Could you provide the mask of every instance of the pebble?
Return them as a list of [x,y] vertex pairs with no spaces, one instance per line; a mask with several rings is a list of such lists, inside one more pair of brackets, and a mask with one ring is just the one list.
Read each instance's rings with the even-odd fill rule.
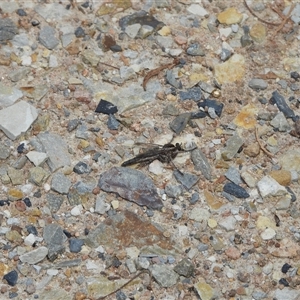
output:
[[198,282],[194,284],[194,287],[197,293],[201,299],[202,300],[209,300],[213,299],[214,293],[214,289],[208,284],[207,284],[203,278],[199,279],[198,278]]
[[218,14],[217,19],[218,17],[218,21],[222,24],[226,24],[229,25],[233,24],[237,24],[241,22],[243,17],[242,14],[237,11],[236,8],[229,8],[224,11]]
[[46,258],[46,257],[48,253],[48,248],[43,246],[28,252],[20,256],[19,258],[21,262],[31,264],[36,264]]
[[34,151],[29,151],[26,155],[27,158],[36,166],[40,166],[44,164],[44,163],[48,158],[47,154],[42,152]]
[[283,113],[284,112],[280,112],[271,120],[270,125],[271,125],[275,128],[282,132],[290,131],[291,129],[291,127],[288,122]]
[[270,100],[271,103],[276,105],[281,112],[283,113],[286,118],[293,118],[295,115],[293,111],[288,105],[285,100],[283,96],[278,93],[278,91],[274,91]]
[[280,185],[277,181],[270,176],[267,175],[257,182],[257,187],[262,197],[265,198],[272,196],[279,196],[281,197],[287,194],[288,193],[284,187],[285,186]]
[[69,178],[67,177],[62,173],[60,172],[56,172],[58,173],[53,174],[51,182],[51,189],[61,194],[67,194],[71,186],[71,182]]
[[211,180],[211,167],[208,160],[207,159],[201,150],[197,148],[191,152],[191,159],[195,167],[195,170],[200,171],[207,180]]
[[178,134],[183,131],[189,121],[191,117],[191,113],[184,113],[182,114],[181,114],[171,121],[170,126],[171,129],[177,134]]
[[73,170],[75,173],[80,174],[90,173],[91,172],[91,168],[85,163],[83,162],[79,162],[74,166]]
[[0,41],[5,41],[13,39],[13,38],[18,32],[18,30],[16,24],[9,18],[2,18],[0,21]]
[[31,125],[36,119],[38,115],[38,112],[35,107],[25,101],[21,100],[21,101],[1,110],[0,111],[0,128],[10,139],[14,140],[29,129]]
[[14,87],[10,87],[0,82],[0,107],[7,107],[12,105],[19,99],[23,96],[23,95],[22,91]]
[[108,114],[108,115],[113,114],[117,112],[118,112],[118,108],[113,104],[108,101],[101,99],[95,111],[95,112],[99,113]]
[[243,141],[237,133],[236,132],[233,136],[228,139],[226,143],[226,147],[222,150],[222,158],[225,160],[230,160],[234,158],[234,157],[238,152],[240,148],[243,144]]
[[197,176],[193,174],[189,173],[182,173],[177,170],[176,169],[173,173],[173,174],[177,181],[183,185],[187,190],[189,190],[197,183],[200,178]]
[[8,284],[9,285],[11,286],[15,286],[17,283],[18,279],[18,275],[17,271],[14,270],[9,272],[3,276],[3,280],[4,278]]
[[274,229],[270,228],[266,228],[261,234],[261,238],[264,240],[269,240],[275,237],[276,233],[276,231]]
[[237,185],[243,184],[242,183],[241,177],[239,171],[239,170],[232,166],[225,172],[224,176],[232,182]]
[[59,43],[59,41],[56,37],[56,32],[54,28],[50,26],[45,26],[41,28],[39,35],[39,40],[42,45],[48,49],[51,50],[57,47]]
[[235,217],[231,216],[229,216],[227,217],[222,219],[218,224],[227,231],[231,231],[235,230],[236,224],[237,221],[236,221]]
[[152,275],[159,285],[166,288],[175,285],[178,279],[178,274],[174,272],[174,271],[167,266],[163,265],[158,265],[156,264],[152,266],[151,271]]
[[226,183],[223,188],[223,191],[238,198],[246,198],[250,197],[250,196],[245,189],[238,185],[232,182],[228,182],[230,183]]
[[250,80],[248,86],[253,89],[257,91],[261,90],[265,90],[268,86],[267,82],[265,80],[261,79],[260,79],[255,78]]
[[83,244],[84,246],[84,241],[81,239],[72,238],[70,239],[69,240],[69,244],[70,252],[75,253],[79,253],[81,251]]
[[201,44],[195,43],[190,45],[189,45],[186,51],[187,54],[193,56],[205,56],[205,53],[203,49],[200,45]]

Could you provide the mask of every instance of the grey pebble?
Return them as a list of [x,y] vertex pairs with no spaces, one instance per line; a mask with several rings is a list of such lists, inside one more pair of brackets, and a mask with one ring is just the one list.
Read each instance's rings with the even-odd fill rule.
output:
[[175,78],[175,74],[174,72],[176,71],[172,70],[167,70],[166,73],[166,79],[167,83],[168,83],[174,87],[180,89],[182,88],[182,85],[180,81]]
[[224,174],[226,178],[230,180],[232,182],[238,185],[242,183],[242,181],[239,170],[232,166],[230,166],[228,170]]
[[195,167],[195,170],[200,171],[207,180],[211,180],[211,167],[208,160],[207,159],[201,150],[197,148],[191,152],[191,159]]
[[78,119],[73,119],[69,121],[67,125],[67,129],[69,133],[70,132],[76,129],[80,122],[80,120]]
[[168,197],[174,198],[178,198],[181,194],[182,196],[183,190],[181,185],[173,185],[169,183],[165,186],[165,193],[166,193]]
[[53,27],[49,26],[44,26],[40,31],[39,35],[39,39],[40,43],[48,49],[50,50],[54,49],[59,43],[59,40],[55,37],[56,33],[55,29]]
[[41,261],[47,256],[48,252],[48,248],[43,246],[28,252],[24,254],[19,256],[20,261],[24,263],[35,264],[36,264]]
[[194,265],[189,259],[185,258],[184,258],[174,267],[174,271],[180,275],[187,277],[189,277],[193,276],[195,270],[195,266]]
[[183,131],[189,121],[191,117],[191,113],[183,113],[179,115],[178,116],[170,122],[170,128],[177,134],[178,134]]
[[250,196],[245,189],[234,183],[230,182],[224,185],[223,189],[225,192],[230,194],[238,198],[246,198],[250,197]]
[[286,89],[287,87],[287,81],[282,79],[278,81],[277,84],[281,86],[281,88]]
[[117,119],[116,119],[114,115],[110,114],[108,118],[107,125],[110,130],[117,130],[119,128],[120,124]]
[[284,114],[286,118],[291,118],[295,117],[295,114],[293,110],[289,107],[284,98],[281,94],[278,93],[278,91],[274,91],[270,100],[270,101],[273,105],[276,104],[279,110],[284,113]]
[[74,166],[73,170],[75,173],[80,174],[90,173],[91,172],[91,168],[85,163],[83,162],[79,162]]
[[0,146],[0,159],[4,160],[8,158],[10,154],[10,148],[3,143],[1,143]]
[[231,160],[238,152],[241,146],[243,145],[244,141],[239,137],[238,133],[235,133],[233,136],[228,139],[226,143],[226,147],[221,151],[222,158],[225,160]]
[[232,52],[230,50],[222,48],[221,55],[220,53],[220,58],[223,62],[229,59],[232,54]]
[[51,212],[57,212],[60,208],[64,200],[64,197],[61,195],[54,194],[52,193],[48,193],[46,196],[47,201]]
[[200,100],[202,95],[201,88],[199,87],[193,87],[189,89],[188,89],[185,91],[180,91],[179,94],[180,98],[182,101],[190,99],[191,100],[198,101]]
[[193,193],[190,199],[189,198],[189,202],[192,204],[195,204],[200,198],[199,193],[195,192],[196,193]]
[[75,133],[76,138],[87,140],[89,139],[89,135],[88,128],[86,124],[82,124],[77,127],[76,134]]
[[189,45],[189,46],[186,51],[187,54],[193,56],[205,56],[205,52],[204,51],[200,45],[201,44],[196,43]]
[[3,41],[10,40],[16,35],[18,31],[17,27],[13,21],[11,19],[7,18],[1,18],[0,21],[0,41]]
[[253,89],[259,91],[257,90],[262,90],[266,89],[268,85],[266,81],[262,79],[260,79],[254,78],[249,81],[248,86]]
[[71,183],[70,179],[60,172],[58,172],[54,174],[53,175],[51,183],[51,189],[61,194],[67,194],[71,185]]
[[280,112],[271,120],[270,125],[274,127],[275,128],[277,128],[280,132],[284,132],[292,130],[291,129],[291,127],[288,122],[286,118],[283,113],[284,112]]
[[70,238],[69,241],[69,246],[70,252],[74,253],[78,253],[80,252],[83,245],[84,245],[84,241],[81,239],[74,238]]
[[165,265],[153,265],[151,269],[152,276],[153,276],[159,285],[166,288],[175,285],[179,277],[180,276],[167,266]]
[[200,178],[197,176],[193,174],[189,173],[181,173],[180,171],[176,170],[173,173],[174,176],[179,183],[180,183],[188,190],[197,183]]

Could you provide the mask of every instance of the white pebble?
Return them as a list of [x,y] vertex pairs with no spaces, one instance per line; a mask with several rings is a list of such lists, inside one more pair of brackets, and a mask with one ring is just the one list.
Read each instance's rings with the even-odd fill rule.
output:
[[71,211],[72,212],[70,212],[72,216],[79,216],[81,213],[83,208],[82,205],[78,205],[74,207]]
[[36,238],[34,234],[30,233],[26,238],[25,236],[24,243],[24,244],[28,246],[32,246],[36,241]]

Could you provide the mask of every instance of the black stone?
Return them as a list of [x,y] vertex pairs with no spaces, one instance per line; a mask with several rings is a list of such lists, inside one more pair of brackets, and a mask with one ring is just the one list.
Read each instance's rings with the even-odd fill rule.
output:
[[18,278],[18,274],[17,271],[14,270],[10,272],[3,276],[3,280],[4,279],[7,281],[8,285],[13,286],[15,286],[17,282]]
[[89,230],[90,229],[86,228],[84,230],[84,235],[88,235],[89,234]]
[[122,47],[116,44],[117,45],[112,45],[110,48],[111,51],[116,52],[122,52],[123,51]]
[[200,87],[193,87],[189,89],[188,89],[185,91],[181,91],[179,92],[180,100],[184,100],[182,101],[189,99],[196,101],[199,101],[201,98],[202,92]]
[[63,230],[63,233],[68,237],[66,238],[71,238],[72,237],[71,233],[66,230]]
[[27,207],[32,207],[32,205],[31,200],[27,197],[23,199],[23,201]]
[[78,253],[80,252],[82,247],[84,243],[85,242],[81,239],[72,238],[69,240],[69,244],[70,252],[74,253]]
[[33,235],[38,236],[38,232],[35,226],[31,225],[26,225],[28,226],[25,226],[28,233],[31,234],[35,234]]
[[238,198],[246,198],[250,197],[250,196],[245,189],[234,183],[230,182],[228,183],[226,183],[223,188],[223,191]]
[[112,130],[117,130],[120,124],[114,116],[115,115],[110,114],[107,122],[107,127]]
[[39,189],[32,195],[36,198],[41,198],[42,194],[41,195],[41,190]]
[[39,21],[35,20],[34,20],[31,22],[32,26],[37,26],[41,23]]
[[17,9],[16,13],[20,16],[27,16],[27,13],[22,9]]
[[274,91],[270,100],[270,103],[274,105],[275,104],[276,104],[279,110],[284,114],[286,118],[293,118],[295,117],[295,113],[294,112],[287,104],[283,96],[278,93],[278,91]]
[[287,273],[288,271],[292,266],[287,263],[285,263],[282,267],[281,269],[282,273]]
[[95,111],[95,112],[99,113],[108,114],[113,114],[117,112],[118,111],[117,106],[116,106],[110,102],[105,100],[101,99]]
[[79,162],[74,166],[73,171],[78,174],[90,173],[91,172],[91,168],[85,163],[83,162]]
[[300,74],[298,72],[294,71],[290,73],[291,78],[295,79],[297,82],[300,77]]
[[7,200],[0,200],[0,206],[3,206],[7,204]]
[[287,287],[288,285],[289,287],[289,283],[285,278],[281,278],[279,281],[279,283]]
[[204,111],[200,110],[196,112],[192,112],[191,115],[191,119],[194,119],[205,118],[207,115]]
[[86,36],[85,35],[85,32],[83,28],[81,27],[77,27],[74,33],[77,38],[82,37]]
[[23,152],[25,149],[25,145],[26,144],[22,143],[17,147],[17,152],[19,153],[23,153]]
[[89,6],[89,1],[87,1],[82,4],[80,5],[84,8],[88,8]]
[[224,104],[219,102],[215,100],[205,99],[206,100],[197,103],[198,107],[203,109],[206,110],[206,108],[213,108],[218,117],[220,117],[221,116],[224,105]]

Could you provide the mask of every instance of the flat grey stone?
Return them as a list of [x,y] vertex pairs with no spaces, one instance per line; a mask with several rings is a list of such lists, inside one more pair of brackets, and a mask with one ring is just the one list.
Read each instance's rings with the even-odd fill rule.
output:
[[211,167],[207,159],[203,153],[200,149],[196,149],[191,152],[191,159],[195,167],[195,170],[200,171],[207,180],[211,180]]
[[274,297],[279,300],[279,299],[290,300],[295,300],[299,299],[300,295],[300,291],[292,288],[286,287],[282,288],[284,289],[279,289],[279,288],[274,291]]
[[55,48],[59,43],[59,41],[56,37],[56,32],[54,28],[50,26],[45,26],[40,30],[39,39],[40,43],[48,49],[51,50]]
[[35,264],[41,261],[47,256],[48,252],[48,248],[43,246],[36,249],[26,253],[22,255],[20,255],[19,260],[20,258],[21,262],[31,264]]
[[46,196],[47,201],[51,212],[57,212],[60,208],[64,200],[63,196],[61,195],[54,194],[52,193],[48,193]]
[[7,107],[12,105],[19,99],[23,96],[23,93],[21,91],[14,87],[10,87],[0,82],[0,107]]
[[35,151],[31,151],[26,154],[26,155],[29,160],[36,166],[40,166],[41,165],[46,161],[48,157],[46,153]]
[[30,68],[28,67],[23,67],[19,68],[10,72],[8,75],[11,81],[16,82],[22,79],[30,72]]
[[10,139],[14,140],[27,131],[31,125],[36,119],[38,115],[36,108],[23,100],[11,106],[4,109],[0,110],[0,128]]
[[35,85],[33,91],[28,91],[24,90],[23,93],[25,96],[31,99],[33,99],[37,101],[40,101],[47,93],[49,89],[48,89],[47,85]]
[[243,144],[244,143],[237,133],[236,132],[233,136],[228,139],[226,143],[226,147],[222,150],[222,158],[225,160],[231,160],[238,152],[240,148]]
[[239,171],[235,167],[231,166],[230,166],[228,170],[224,174],[227,179],[229,179],[229,180],[237,185],[240,185],[242,182],[241,177]]
[[19,185],[23,184],[24,179],[24,175],[23,171],[14,169],[15,168],[9,168],[7,171],[7,173],[9,177],[10,178],[13,185]]
[[153,268],[152,266],[151,270],[152,275],[158,283],[159,284],[163,287],[168,288],[166,287],[170,287],[176,284],[179,277],[179,275],[175,272],[168,266],[164,265],[153,265]]
[[271,125],[275,128],[282,132],[289,131],[291,130],[291,127],[288,122],[283,112],[280,112],[271,120],[270,125]]
[[227,231],[232,231],[236,229],[235,226],[236,226],[236,222],[237,222],[235,218],[233,216],[230,216],[223,218],[218,224]]
[[4,160],[8,158],[10,154],[10,148],[3,143],[1,143],[0,146],[0,159],[3,159]]
[[29,170],[29,181],[37,185],[37,186],[41,186],[47,179],[50,175],[50,173],[45,170],[41,167],[34,167],[30,169]]
[[13,21],[11,19],[7,18],[1,18],[0,21],[0,41],[3,41],[10,40],[16,35],[18,31],[17,27]]
[[177,170],[176,169],[173,173],[176,180],[180,183],[188,190],[197,183],[200,178],[197,176],[193,174],[189,173],[182,173]]
[[47,154],[49,158],[47,161],[47,163],[51,171],[53,172],[60,168],[65,166],[69,166],[71,163],[70,157],[68,151],[67,143],[65,141],[61,136],[47,132],[43,132],[45,133],[39,133],[37,137],[39,141],[42,145],[44,150]]
[[53,175],[51,183],[51,189],[61,194],[67,194],[72,183],[71,183],[70,179],[60,172],[58,172]]
[[258,79],[254,78],[253,80],[252,78],[248,84],[249,87],[255,90],[262,90],[266,89],[268,85],[266,81],[262,79]]
[[68,17],[71,17],[72,12],[71,11],[66,9],[65,5],[57,2],[53,2],[55,3],[47,3],[46,5],[43,3],[35,6],[34,9],[36,12],[46,20],[56,20],[54,21],[62,20]]

